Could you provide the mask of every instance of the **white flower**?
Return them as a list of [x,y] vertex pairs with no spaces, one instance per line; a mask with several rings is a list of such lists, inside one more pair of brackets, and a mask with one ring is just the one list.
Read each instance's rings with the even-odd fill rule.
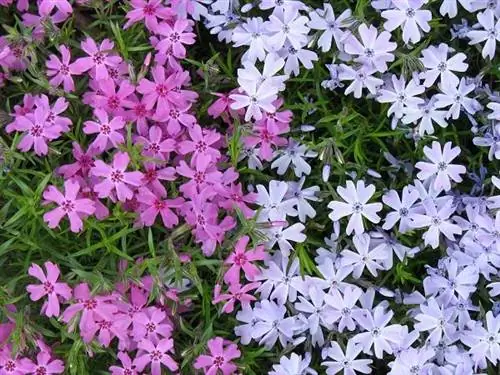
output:
[[269,21],[266,22],[266,29],[272,34],[266,38],[266,42],[268,51],[276,51],[284,47],[286,40],[297,50],[306,45],[308,40],[307,35],[310,29],[306,25],[308,18],[300,15],[297,9],[293,7],[286,7],[281,9],[277,8],[269,18]]
[[262,207],[257,220],[261,222],[269,220],[274,221],[284,221],[287,216],[297,216],[297,212],[294,208],[296,203],[294,199],[288,199],[284,200],[286,194],[288,190],[288,184],[282,181],[272,180],[269,184],[269,194],[263,185],[257,185],[257,194],[256,204]]
[[[256,68],[255,63],[248,61],[243,61],[243,68],[238,70],[238,82],[242,87],[257,82],[257,85],[262,85],[266,84],[269,87],[275,88],[276,92],[285,90],[285,86],[284,82],[288,79],[288,75],[276,75],[284,67],[285,61],[274,53],[271,53],[266,55],[263,68],[262,73]],[[267,111],[271,113],[275,111]]]
[[500,121],[500,103],[494,102],[490,102],[489,104],[488,102],[487,108],[491,109],[493,112],[490,114],[488,114],[488,119]]
[[487,41],[484,45],[482,50],[482,54],[483,58],[489,57],[490,59],[494,59],[495,55],[497,41],[500,41],[500,19],[495,20],[495,13],[491,11],[484,12],[478,13],[477,18],[480,26],[484,30],[478,30],[476,29],[469,31],[467,36],[472,40],[468,43],[472,45]]
[[266,53],[264,42],[264,36],[268,34],[268,30],[264,27],[264,23],[261,17],[254,17],[246,19],[247,21],[238,25],[232,33],[232,39],[235,47],[248,46],[247,50],[242,57],[242,61],[248,61],[253,63],[257,60],[264,61]]
[[309,70],[313,68],[313,61],[318,61],[318,55],[313,51],[308,50],[303,48],[297,49],[290,45],[284,45],[286,46],[277,53],[286,60],[284,71],[286,74],[298,76],[300,71],[300,64],[302,64],[305,68]]
[[421,38],[421,34],[420,29],[424,32],[430,32],[430,27],[428,23],[432,18],[432,11],[419,9],[428,1],[426,0],[391,0],[396,9],[385,10],[380,14],[388,20],[384,24],[384,29],[390,32],[401,26],[403,30],[402,36],[405,43],[411,42],[415,43],[419,42]]
[[275,260],[271,260],[268,264],[267,268],[262,268],[262,273],[256,278],[264,283],[256,290],[261,293],[261,298],[275,300],[282,306],[287,301],[294,302],[297,297],[297,290],[296,286],[301,278],[299,275],[299,261],[296,257],[288,268],[289,258],[281,256],[279,252]]
[[473,91],[475,86],[472,82],[469,86],[466,82],[464,78],[462,78],[458,86],[458,87],[452,83],[446,81],[440,84],[439,87],[442,93],[434,95],[436,99],[435,108],[442,108],[451,106],[448,111],[447,117],[451,117],[454,119],[458,119],[462,107],[470,114],[474,115],[481,105],[474,99],[467,97],[467,95]]
[[300,356],[294,353],[292,353],[289,358],[283,355],[280,359],[280,365],[273,365],[273,370],[267,375],[317,375],[316,371],[309,367],[311,360],[311,355],[308,353],[305,354],[304,359]]
[[[442,2],[439,11],[442,16],[447,16],[448,14],[449,18],[454,18],[457,14],[458,11],[457,6],[457,0],[442,0]],[[458,0],[464,9],[471,13],[472,10],[472,0]]]
[[251,82],[248,82],[243,85],[241,85],[240,94],[231,94],[229,98],[235,101],[231,104],[231,108],[236,110],[246,108],[245,121],[249,121],[252,117],[257,120],[262,119],[262,111],[273,113],[275,110],[273,103],[277,98],[278,88],[269,83],[265,83],[258,86],[257,87],[258,81]]
[[277,243],[281,252],[286,258],[290,253],[293,249],[293,247],[289,241],[301,243],[305,241],[307,237],[302,231],[306,228],[302,223],[296,223],[284,229],[284,226],[275,226],[268,229],[262,230],[264,234],[268,239],[265,245],[267,249],[272,249],[276,243]]
[[311,171],[311,166],[303,159],[308,158],[316,158],[317,153],[308,149],[306,145],[303,145],[290,138],[287,148],[277,153],[277,155],[281,155],[271,164],[271,169],[277,168],[277,173],[282,176],[292,164],[295,175],[299,178],[304,174],[309,175]]
[[446,116],[447,112],[442,110],[438,110],[435,105],[435,100],[430,100],[429,102],[418,106],[405,108],[404,113],[405,113],[401,120],[402,124],[407,124],[414,123],[420,120],[418,127],[418,134],[423,137],[426,134],[433,134],[434,130],[433,121],[443,128],[447,128]]
[[369,68],[365,66],[361,66],[356,70],[351,67],[341,63],[339,74],[339,80],[344,81],[353,81],[345,90],[345,95],[347,95],[354,91],[354,98],[361,98],[363,88],[367,88],[371,94],[375,95],[377,92],[377,88],[383,84],[383,80],[382,79],[371,76],[377,71],[373,68]]
[[308,201],[319,201],[317,194],[321,189],[317,186],[313,186],[308,188],[302,189],[303,185],[305,181],[305,177],[303,177],[297,182],[289,182],[289,189],[287,193],[288,197],[295,199],[296,203],[296,208],[300,222],[305,222],[307,217],[314,218],[316,214],[316,212],[312,206],[310,205]]
[[375,277],[377,276],[377,271],[383,268],[380,263],[385,260],[386,260],[388,255],[384,249],[380,247],[370,250],[370,237],[368,234],[354,235],[353,242],[356,249],[356,252],[346,249],[341,252],[342,257],[341,261],[342,265],[353,266],[353,277],[357,279],[359,278],[366,267],[371,274]]
[[310,20],[307,25],[314,30],[324,30],[317,42],[319,47],[321,47],[322,52],[327,52],[331,49],[332,37],[335,41],[338,49],[342,50],[342,40],[345,32],[341,29],[348,27],[352,22],[350,20],[351,14],[351,10],[347,9],[336,19],[334,13],[332,6],[328,3],[323,4],[324,9],[317,9],[309,13]]
[[325,361],[320,364],[327,367],[326,372],[327,375],[334,375],[342,371],[346,375],[355,375],[357,372],[365,374],[370,374],[372,370],[369,365],[374,361],[367,359],[356,359],[362,351],[362,347],[355,344],[352,340],[348,340],[345,354],[338,343],[333,341],[331,343],[331,348],[327,349],[328,356],[334,360],[332,361]]
[[254,328],[255,325],[259,319],[255,313],[254,309],[251,308],[250,304],[242,305],[242,309],[237,312],[236,318],[239,322],[243,322],[244,324],[236,326],[234,330],[235,334],[240,337],[240,341],[243,345],[247,345],[251,342]]
[[397,222],[400,221],[399,226],[399,231],[403,233],[407,232],[411,227],[412,208],[417,200],[419,199],[419,192],[415,189],[411,189],[410,186],[404,186],[402,193],[402,199],[399,198],[397,191],[391,190],[382,196],[383,203],[394,210],[386,215],[384,225],[381,227],[385,230],[391,230]]
[[328,316],[329,322],[328,323],[332,324],[338,321],[338,331],[341,332],[346,328],[350,331],[354,331],[356,328],[356,324],[354,320],[364,313],[359,307],[355,306],[362,294],[363,293],[361,289],[355,286],[347,286],[344,290],[342,295],[337,289],[330,290],[329,294],[324,295],[325,301],[331,306],[333,310],[329,317]]
[[430,332],[428,340],[432,345],[436,345],[441,339],[443,335],[449,338],[457,330],[454,324],[453,309],[451,308],[446,308],[439,306],[435,299],[434,297],[428,298],[427,303],[420,306],[422,312],[414,317],[418,322],[414,326],[417,331],[428,331]]
[[382,208],[382,203],[367,203],[375,192],[375,186],[371,185],[365,186],[364,181],[359,180],[355,186],[353,181],[347,181],[346,187],[338,186],[337,191],[345,202],[335,201],[330,202],[327,207],[333,210],[329,215],[330,219],[335,222],[346,216],[351,216],[346,231],[347,235],[351,234],[354,230],[356,234],[360,234],[364,232],[364,227],[362,217],[364,217],[373,223],[377,223],[381,220],[377,214]]
[[413,79],[412,79],[406,84],[406,79],[402,76],[398,79],[397,75],[392,75],[391,80],[392,84],[392,88],[380,89],[376,100],[382,103],[392,103],[388,111],[388,116],[395,114],[396,118],[402,118],[405,107],[415,107],[424,103],[423,99],[415,96],[422,94],[426,88]]
[[259,321],[255,323],[252,337],[255,339],[260,339],[259,345],[263,345],[268,349],[272,349],[278,339],[284,348],[290,340],[291,341],[293,337],[296,325],[295,318],[293,317],[285,317],[287,311],[285,306],[276,304],[275,302],[264,300],[254,311],[255,315],[259,317]]
[[450,48],[447,44],[441,43],[438,47],[431,46],[423,50],[422,53],[423,57],[420,59],[427,70],[419,74],[421,78],[425,79],[424,86],[428,87],[432,86],[439,76],[442,83],[446,81],[456,86],[459,84],[459,78],[452,71],[464,72],[468,69],[468,64],[464,62],[467,56],[463,53],[458,53],[449,58],[448,55]]
[[317,265],[318,270],[321,274],[324,280],[322,287],[325,289],[329,287],[329,293],[335,290],[343,292],[345,288],[352,285],[348,283],[343,281],[345,279],[351,274],[352,270],[352,266],[344,266],[336,268],[334,264],[334,260],[330,258],[325,258],[322,262]]

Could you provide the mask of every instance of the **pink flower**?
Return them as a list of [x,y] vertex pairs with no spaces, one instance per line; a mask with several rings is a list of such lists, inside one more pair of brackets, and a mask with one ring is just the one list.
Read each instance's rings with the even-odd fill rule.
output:
[[167,160],[165,155],[175,150],[176,142],[174,139],[167,138],[162,140],[163,136],[163,132],[159,126],[151,126],[149,130],[149,139],[140,136],[136,138],[136,142],[143,145],[143,150],[142,152],[144,156],[161,160]]
[[226,94],[216,93],[212,94],[218,97],[218,98],[215,102],[211,104],[207,111],[209,115],[215,118],[219,117],[222,113],[229,109],[229,105],[230,101],[229,96]]
[[98,322],[102,320],[112,321],[114,315],[117,311],[117,307],[111,303],[115,298],[108,296],[91,296],[88,285],[85,283],[81,283],[75,287],[74,292],[75,303],[71,305],[63,312],[62,319],[65,323],[70,322],[77,313],[81,311],[81,317],[79,325],[80,331],[83,333]]
[[168,319],[166,313],[160,309],[155,307],[149,307],[141,312],[137,313],[134,318],[132,333],[135,341],[139,342],[144,339],[154,342],[158,342],[160,338],[169,338],[173,330],[172,324]]
[[82,148],[77,142],[72,142],[73,149],[72,154],[76,161],[75,163],[63,165],[57,168],[57,173],[61,174],[67,179],[79,174],[83,177],[87,176],[90,170],[94,165],[94,156],[98,153],[97,149],[91,147],[85,152]]
[[176,371],[178,369],[178,365],[168,353],[173,353],[173,339],[163,339],[159,341],[157,345],[155,345],[149,340],[144,339],[138,345],[140,350],[135,360],[138,371],[143,371],[145,367],[151,364],[151,375],[161,375],[161,366],[162,364],[172,371]]
[[135,361],[132,362],[131,358],[129,356],[126,352],[121,352],[116,356],[120,359],[122,366],[122,367],[115,366],[111,366],[109,369],[111,373],[111,375],[138,375],[138,373],[135,369],[136,365]]
[[56,374],[60,374],[64,372],[64,365],[62,361],[57,359],[51,361],[51,354],[43,351],[37,354],[37,364],[27,358],[23,360],[21,366],[23,370],[27,374],[34,374],[36,375],[41,374],[45,375]]
[[30,299],[33,301],[37,301],[43,297],[48,295],[48,300],[42,309],[47,317],[58,317],[60,313],[59,296],[65,301],[70,299],[72,295],[72,289],[65,283],[57,282],[60,272],[58,266],[48,261],[44,264],[46,271],[46,275],[40,266],[34,263],[30,267],[28,271],[29,275],[36,278],[43,283],[40,285],[31,284],[27,286],[27,290],[30,294]]
[[104,80],[99,80],[98,85],[100,91],[94,97],[94,103],[97,108],[105,109],[108,113],[120,116],[124,116],[125,112],[123,107],[130,106],[130,102],[128,98],[135,92],[135,87],[127,80],[121,81],[117,92],[115,82],[111,79],[102,79]]
[[108,149],[112,146],[116,148],[120,144],[124,143],[125,141],[121,131],[125,127],[125,122],[121,116],[115,117],[110,120],[107,113],[101,109],[97,109],[93,112],[96,118],[97,116],[98,122],[92,121],[85,121],[83,131],[87,134],[98,134],[97,136],[90,146],[96,149],[100,152],[102,152]]
[[52,77],[49,82],[53,87],[58,87],[63,83],[64,91],[71,92],[75,90],[74,82],[72,76],[73,75],[77,75],[82,73],[77,70],[74,63],[70,63],[71,58],[70,51],[65,45],[61,45],[58,49],[61,54],[62,61],[55,55],[53,54],[49,56],[49,60],[46,62],[47,72],[47,77]]
[[180,84],[182,84],[182,77],[177,73],[173,73],[166,77],[166,70],[162,66],[158,65],[152,68],[153,82],[145,78],[142,78],[137,88],[138,92],[144,95],[144,99],[147,109],[151,109],[156,106],[155,116],[160,117],[160,118],[173,107],[184,107],[186,101],[183,97],[182,94],[173,90]]
[[242,268],[248,281],[255,280],[255,277],[261,273],[258,267],[251,263],[252,261],[263,260],[266,258],[266,253],[263,245],[258,246],[254,249],[246,252],[246,248],[250,240],[248,236],[242,236],[237,242],[233,253],[225,260],[224,264],[231,265],[231,266],[226,272],[224,276],[224,281],[229,284],[240,283],[240,271]]
[[134,194],[129,186],[137,187],[142,185],[143,174],[137,171],[133,172],[125,172],[130,160],[128,154],[124,152],[119,152],[114,155],[112,166],[106,164],[100,160],[96,160],[95,165],[91,170],[92,175],[105,178],[104,180],[94,186],[94,190],[98,195],[101,198],[109,197],[114,189],[116,192],[118,200],[122,202],[132,198]]
[[125,339],[125,327],[126,321],[118,319],[115,315],[108,318],[100,317],[94,320],[90,320],[85,330],[82,330],[81,335],[84,342],[88,343],[92,341],[97,333],[97,341],[104,347],[108,347],[114,337],[118,337],[121,341]]
[[183,125],[189,129],[196,123],[196,118],[192,115],[187,112],[189,107],[184,108],[171,108],[168,112],[164,114],[162,121],[167,123],[167,130],[170,135],[174,136],[178,134],[181,129],[181,125]]
[[66,111],[69,105],[65,98],[58,98],[52,106],[51,106],[49,102],[49,98],[45,95],[41,95],[39,99],[36,99],[36,105],[45,109],[48,111],[47,120],[46,120],[50,126],[56,126],[60,128],[62,132],[66,132],[70,130],[70,126],[72,125],[72,121],[66,117],[58,116],[62,113]]
[[223,313],[231,313],[234,309],[236,301],[240,302],[242,306],[246,306],[257,299],[253,294],[249,294],[248,292],[258,288],[261,283],[259,282],[253,282],[242,286],[239,282],[235,282],[229,286],[227,294],[221,294],[221,287],[218,283],[215,287],[214,292],[214,297],[211,303],[218,303],[223,301],[227,301],[224,305],[222,309]]
[[195,34],[191,32],[186,32],[187,29],[191,29],[190,21],[186,19],[177,19],[173,27],[166,23],[161,23],[157,30],[157,34],[164,36],[154,48],[161,53],[165,53],[167,50],[172,49],[173,54],[176,58],[181,59],[185,58],[186,54],[186,50],[183,44],[192,45],[195,41]]
[[70,14],[71,14],[73,10],[71,5],[70,4],[67,0],[43,0],[39,3],[38,8],[39,12],[42,16],[50,14],[54,8],[57,8],[61,13]]
[[201,127],[197,124],[195,124],[190,128],[188,130],[191,140],[183,141],[179,143],[179,152],[181,155],[185,155],[189,153],[193,153],[191,161],[191,165],[196,164],[197,168],[204,163],[201,161],[207,159],[215,163],[221,156],[220,152],[216,149],[210,146],[215,143],[220,139],[220,135],[215,131],[207,130],[203,131]]
[[130,4],[134,9],[125,14],[128,20],[124,26],[124,30],[128,28],[139,21],[144,20],[144,23],[147,29],[153,32],[157,32],[158,26],[158,18],[166,20],[174,18],[175,14],[172,9],[164,6],[161,0],[131,0]]
[[194,364],[194,369],[203,369],[206,375],[217,375],[221,371],[223,375],[231,375],[235,373],[238,367],[231,361],[242,356],[236,344],[229,342],[224,342],[223,338],[219,337],[214,338],[209,340],[207,344],[211,355],[202,355],[198,356]]
[[154,194],[148,189],[143,187],[139,189],[139,193],[137,196],[138,201],[145,205],[147,207],[141,212],[140,216],[142,223],[147,226],[153,225],[158,214],[161,215],[163,223],[166,228],[171,228],[177,225],[179,221],[177,215],[170,208],[178,208],[182,206],[184,202],[183,198],[169,199],[162,199]]
[[24,132],[24,135],[17,147],[23,152],[27,152],[33,147],[36,154],[40,156],[48,154],[48,148],[47,141],[56,139],[61,135],[62,131],[61,127],[57,126],[53,126],[48,123],[48,110],[41,107],[35,109],[34,113],[29,113],[24,116],[16,117],[15,121],[6,127],[7,132],[11,132],[15,130]]
[[87,53],[88,57],[83,57],[76,60],[74,64],[75,69],[81,72],[85,72],[92,69],[95,73],[96,80],[106,79],[110,76],[106,67],[115,67],[123,60],[118,56],[110,56],[108,52],[114,48],[114,43],[108,39],[104,39],[101,43],[99,47],[92,38],[88,37],[81,44],[81,48]]
[[221,182],[222,174],[211,164],[211,160],[207,158],[203,159],[199,159],[193,170],[184,160],[180,161],[179,165],[176,169],[177,173],[190,179],[190,181],[181,185],[180,190],[185,196],[191,198],[195,196],[200,192],[209,186],[212,186]]
[[241,183],[237,184],[232,184],[229,186],[216,185],[215,189],[221,197],[226,198],[226,199],[219,202],[219,206],[229,211],[233,210],[236,208],[240,209],[246,218],[251,218],[254,214],[254,210],[250,209],[247,205],[247,203],[255,203],[257,197],[256,193],[243,194]]
[[140,100],[133,93],[127,101],[123,103],[124,107],[129,109],[125,111],[124,115],[127,120],[136,123],[137,129],[138,134],[143,135],[147,133],[148,127],[147,120],[152,117],[153,112],[151,109],[147,109],[144,99]]
[[44,199],[50,202],[55,202],[59,207],[56,208],[44,214],[43,218],[50,228],[54,228],[58,226],[60,221],[64,216],[68,216],[71,231],[76,233],[82,230],[83,226],[82,218],[91,215],[95,212],[95,206],[93,201],[85,198],[77,199],[77,196],[80,190],[80,184],[75,180],[66,180],[64,183],[65,194],[64,195],[54,186],[50,186],[44,191],[43,195]]
[[279,147],[287,144],[287,139],[279,136],[279,135],[287,132],[289,130],[278,126],[272,121],[259,121],[254,127],[253,132],[254,130],[255,135],[248,136],[244,138],[245,145],[251,147],[255,147],[260,144],[260,148],[259,155],[265,160],[270,161],[273,157],[273,151],[272,146],[276,146]]
[[144,165],[145,170],[143,176],[142,182],[144,186],[151,190],[155,195],[162,196],[166,196],[167,192],[161,181],[161,180],[172,181],[176,180],[176,173],[175,168],[171,167],[161,168],[157,168],[156,164],[152,162],[145,162]]

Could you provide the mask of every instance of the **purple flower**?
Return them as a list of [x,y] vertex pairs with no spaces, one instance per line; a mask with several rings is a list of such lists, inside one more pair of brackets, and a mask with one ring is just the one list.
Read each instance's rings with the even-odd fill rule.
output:
[[471,38],[469,44],[474,45],[486,41],[482,50],[482,55],[485,60],[488,56],[491,60],[495,58],[496,45],[497,41],[500,41],[500,19],[495,20],[495,11],[485,11],[477,14],[477,17],[480,29],[474,29],[468,32],[467,37]]
[[456,331],[456,327],[454,324],[454,312],[452,308],[445,308],[444,306],[440,306],[434,298],[429,298],[426,304],[420,305],[421,313],[416,315],[415,319],[419,322],[415,324],[415,329],[419,331],[429,331],[429,335],[428,340],[432,345],[436,345],[441,339],[443,335],[448,338]]
[[425,91],[425,87],[419,84],[419,82],[412,79],[406,84],[406,79],[402,76],[398,79],[396,75],[392,75],[391,79],[392,87],[385,88],[379,90],[379,94],[377,97],[377,101],[384,103],[392,103],[388,111],[388,116],[395,114],[396,118],[400,118],[403,116],[405,108],[409,107],[412,108],[424,103],[423,99],[416,96],[421,94]]
[[448,59],[448,54],[451,49],[447,44],[442,43],[438,46],[430,46],[422,51],[423,58],[419,58],[427,70],[419,75],[421,78],[425,79],[424,86],[428,87],[432,86],[439,76],[441,80],[442,85],[445,81],[458,87],[459,79],[452,71],[464,72],[468,69],[468,64],[464,62],[467,58],[464,53],[458,53]]
[[354,91],[354,98],[361,98],[363,88],[367,88],[371,94],[375,95],[377,92],[377,88],[383,84],[383,80],[372,76],[377,70],[373,68],[368,68],[364,66],[361,66],[356,70],[353,68],[344,64],[340,64],[339,80],[344,81],[353,81],[345,90],[345,95],[347,95]]
[[354,375],[358,372],[365,374],[369,374],[373,371],[369,365],[373,363],[373,361],[369,359],[357,359],[362,350],[362,346],[355,344],[352,340],[348,340],[346,350],[345,348],[345,353],[337,342],[333,341],[331,343],[331,347],[326,350],[327,356],[334,361],[325,361],[320,364],[327,367],[326,372],[327,375],[334,375],[343,370],[343,374],[348,375]]
[[466,96],[475,89],[475,83],[467,84],[465,79],[462,78],[458,86],[451,82],[445,81],[439,85],[441,93],[435,95],[436,101],[435,106],[438,108],[450,107],[447,114],[448,119],[450,116],[454,119],[458,119],[462,107],[471,115],[475,114],[481,106],[476,100]]
[[424,0],[391,0],[396,9],[385,10],[380,14],[387,20],[384,24],[384,29],[390,32],[401,26],[403,30],[402,36],[405,43],[411,42],[415,43],[419,42],[422,36],[420,29],[424,32],[430,32],[430,27],[428,23],[432,18],[432,11],[419,9],[428,1]]
[[114,47],[114,43],[108,39],[104,39],[98,47],[93,38],[87,37],[87,39],[81,43],[81,48],[87,53],[88,57],[84,57],[77,59],[73,65],[76,70],[80,72],[84,72],[92,69],[97,80],[106,79],[109,77],[107,67],[116,67],[123,60],[118,56],[109,55],[109,53]]
[[412,208],[417,200],[419,199],[419,194],[417,190],[409,187],[408,185],[403,188],[401,200],[399,197],[397,191],[391,190],[382,196],[383,203],[394,210],[386,215],[384,225],[381,227],[385,230],[389,230],[393,228],[395,224],[399,221],[399,232],[404,233],[411,229],[412,213],[413,215]]

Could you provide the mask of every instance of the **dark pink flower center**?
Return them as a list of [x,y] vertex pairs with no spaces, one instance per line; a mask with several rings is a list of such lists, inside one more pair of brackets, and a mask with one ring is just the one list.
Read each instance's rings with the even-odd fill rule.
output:
[[94,160],[90,157],[86,155],[82,155],[79,161],[81,168],[89,168],[94,165]]
[[108,106],[113,110],[118,108],[120,104],[120,99],[118,96],[114,95],[108,98]]
[[145,105],[144,106],[141,102],[140,104],[136,105],[134,109],[135,113],[137,117],[145,117],[145,116],[147,112]]
[[54,287],[52,283],[48,281],[47,281],[42,284],[44,288],[44,291],[48,294],[52,293],[54,291]]
[[39,366],[35,371],[34,375],[46,375],[47,373],[47,371],[45,367],[41,366]]
[[175,109],[171,109],[169,113],[170,117],[175,118],[173,119],[177,119],[178,118],[180,113],[179,112],[179,111]]
[[145,172],[144,177],[146,181],[151,182],[157,179],[157,174],[156,170],[152,169],[150,169]]
[[197,143],[195,147],[196,151],[200,153],[204,153],[206,152],[208,147],[205,141],[202,140]]
[[205,217],[202,215],[197,215],[197,222],[200,226],[204,226],[206,224]]
[[8,360],[4,366],[4,369],[8,372],[13,372],[15,371],[17,367],[15,362],[11,360]]
[[101,124],[100,127],[100,132],[105,135],[109,135],[111,133],[111,129],[109,125],[110,124]]
[[117,68],[111,67],[107,67],[107,69],[109,76],[113,79],[114,79],[118,78],[119,74],[119,72]]
[[153,153],[159,153],[160,151],[160,147],[158,143],[153,142],[149,143],[149,144],[147,149]]
[[231,198],[233,201],[240,202],[242,201],[242,197],[239,195],[235,193],[233,193],[232,195],[231,193]]
[[97,301],[93,299],[90,299],[83,302],[83,307],[87,310],[94,310],[97,306]]
[[153,16],[155,14],[156,8],[156,7],[150,4],[147,4],[143,9],[144,14],[148,16]]
[[69,75],[69,67],[67,65],[63,64],[62,64],[59,69],[60,74],[65,75]]
[[99,321],[98,324],[100,328],[100,329],[104,329],[108,330],[110,329],[112,324],[111,323],[111,322],[103,320],[104,321]]
[[35,124],[31,127],[30,132],[30,134],[34,137],[38,137],[42,136],[43,130],[43,126],[39,124]]
[[234,262],[236,265],[240,266],[246,263],[247,261],[247,259],[244,253],[240,253],[235,255]]
[[161,210],[165,208],[165,204],[164,202],[160,200],[156,200],[154,204],[154,205],[157,210]]
[[152,322],[148,322],[150,323],[147,323],[145,327],[147,332],[150,333],[152,333],[156,331],[156,325]]
[[103,53],[99,52],[95,53],[92,58],[94,59],[93,60],[96,65],[100,65],[104,63],[105,57]]
[[54,122],[55,124],[55,118],[56,118],[55,114],[51,111],[50,111],[47,116],[47,120],[46,121],[53,124]]
[[123,372],[123,375],[133,375],[134,373],[132,369],[126,368],[125,368]]
[[169,38],[172,43],[174,43],[179,42],[180,38],[180,37],[179,33],[175,32],[171,33],[173,34],[170,34]]
[[66,212],[71,212],[75,209],[75,205],[73,201],[69,200],[65,200],[61,205],[62,209]]
[[164,354],[157,350],[152,350],[154,351],[150,352],[150,356],[152,361],[159,361],[162,357],[163,355]]
[[159,96],[164,97],[168,94],[169,90],[164,84],[158,84],[156,87],[156,91]]
[[221,367],[224,363],[224,357],[220,356],[216,356],[215,358],[214,356],[213,364],[218,367]]
[[111,173],[110,177],[113,183],[121,182],[123,180],[124,176],[122,171],[118,170],[113,170]]

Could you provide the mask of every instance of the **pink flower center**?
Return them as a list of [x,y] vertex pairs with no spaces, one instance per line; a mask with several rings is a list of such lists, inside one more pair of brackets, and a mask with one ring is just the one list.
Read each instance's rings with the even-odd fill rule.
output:
[[246,263],[247,261],[247,259],[244,253],[239,253],[238,255],[237,253],[234,259],[234,263],[239,266],[240,266]]
[[108,73],[110,77],[114,79],[118,78],[119,74],[119,72],[117,68],[111,67],[107,67]]
[[97,306],[97,301],[93,299],[89,299],[89,300],[84,301],[83,305],[84,309],[89,310],[94,310]]
[[48,294],[52,293],[54,291],[54,287],[52,283],[47,281],[43,283],[44,291]]
[[272,135],[267,131],[269,130],[263,129],[260,135],[263,142],[270,142],[272,138]]
[[216,356],[215,358],[214,356],[213,364],[218,367],[221,367],[224,363],[224,357],[220,356]]
[[170,34],[169,38],[172,43],[174,43],[179,42],[180,38],[180,37],[179,33],[175,32],[171,33],[173,34]]
[[100,132],[104,135],[109,135],[111,133],[111,129],[109,125],[110,124],[101,124],[100,127]]
[[63,64],[62,64],[59,69],[60,74],[65,75],[69,75],[69,67],[67,65]]
[[47,373],[47,371],[45,367],[41,366],[39,366],[36,370],[34,374],[37,375],[46,375]]
[[117,170],[113,170],[111,173],[110,177],[112,182],[116,183],[118,182],[122,182],[124,176],[122,172],[123,171]]
[[159,96],[164,97],[168,94],[169,91],[167,87],[163,84],[158,84],[156,87],[156,91]]
[[108,106],[113,110],[118,108],[120,104],[120,99],[118,96],[114,95],[108,98]]
[[104,63],[105,55],[100,52],[98,52],[94,54],[92,58],[93,58],[93,60],[96,65],[100,65]]
[[158,361],[162,358],[163,354],[160,351],[156,350],[152,350],[154,351],[150,352],[150,357],[152,361]]
[[39,124],[35,124],[31,127],[30,132],[30,134],[34,137],[38,137],[42,136],[43,130],[43,126]]
[[151,142],[148,147],[148,150],[152,152],[153,153],[159,153],[160,149],[159,143]]
[[170,117],[175,118],[173,119],[177,119],[178,118],[180,113],[179,112],[179,111],[175,109],[171,109],[169,113]]
[[65,200],[61,205],[62,209],[66,212],[70,212],[74,210],[75,208],[74,202],[70,200]]
[[139,103],[139,104],[135,106],[134,110],[137,117],[145,117],[145,116],[147,112],[145,105],[144,105],[141,103]]
[[156,325],[152,322],[148,322],[150,323],[147,323],[145,327],[147,332],[150,333],[152,333],[156,331]]
[[4,369],[8,372],[14,372],[16,370],[16,366],[17,367],[15,362],[11,360],[8,360],[4,366]]
[[242,198],[237,194],[232,194],[231,197],[232,200],[237,202],[241,202],[242,200]]
[[92,166],[94,166],[94,160],[90,157],[86,155],[84,155],[80,158],[79,163],[82,169],[83,168],[89,168]]
[[206,223],[205,219],[203,215],[197,215],[197,222],[200,226],[204,226]]
[[153,16],[155,13],[156,7],[150,4],[147,4],[143,9],[144,14],[148,16]]
[[111,322],[103,320],[104,321],[99,321],[98,324],[101,329],[105,329],[108,330],[110,329],[112,324],[111,323]]
[[165,208],[165,204],[164,202],[160,200],[156,200],[154,204],[154,205],[157,210],[161,210]]
[[196,173],[195,171],[193,178],[196,183],[197,184],[201,184],[205,182],[205,177],[206,177],[204,172],[197,171]]
[[157,179],[157,174],[156,170],[152,169],[150,169],[145,172],[144,177],[146,181],[151,182]]
[[206,152],[208,147],[207,146],[206,142],[205,142],[202,140],[197,143],[195,147],[196,151],[200,153],[204,153]]

